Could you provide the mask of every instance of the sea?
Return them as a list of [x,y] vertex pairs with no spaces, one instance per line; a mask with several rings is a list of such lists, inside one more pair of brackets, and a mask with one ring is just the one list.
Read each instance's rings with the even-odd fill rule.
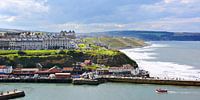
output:
[[[20,90],[25,90],[26,96],[22,98],[14,99],[15,100],[199,100],[200,96],[200,87],[184,86],[159,85],[142,84],[120,83],[107,83],[101,84],[97,86],[85,85],[59,84],[30,83],[0,83],[0,91],[5,91],[17,89]],[[126,49],[120,50],[129,56],[130,58],[135,60],[138,64],[140,69],[143,69],[149,71],[151,76],[153,77],[178,78],[186,80],[198,80],[200,75],[200,42],[190,41],[191,42],[179,41],[155,41],[151,42],[147,42],[151,45],[142,48]],[[161,88],[166,89],[170,92],[161,94],[156,93],[154,89]]]
[[148,42],[149,46],[148,46],[141,48],[128,49],[120,50],[123,52],[132,59],[136,61],[138,64],[140,69],[143,69],[149,71],[151,77],[170,78],[186,80],[200,80],[200,41],[154,41],[152,42]]

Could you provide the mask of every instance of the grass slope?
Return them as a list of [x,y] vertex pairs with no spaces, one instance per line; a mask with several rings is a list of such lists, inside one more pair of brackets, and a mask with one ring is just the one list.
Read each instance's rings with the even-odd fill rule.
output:
[[90,44],[101,43],[107,45],[109,48],[114,49],[128,48],[139,47],[137,46],[142,46],[146,45],[144,42],[144,41],[133,38],[129,38],[113,37],[93,37],[91,38],[85,38],[84,41],[86,44]]

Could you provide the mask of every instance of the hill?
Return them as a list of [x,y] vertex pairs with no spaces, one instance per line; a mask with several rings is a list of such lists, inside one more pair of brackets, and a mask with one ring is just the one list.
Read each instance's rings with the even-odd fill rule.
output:
[[106,36],[110,36],[127,37],[133,37],[138,38],[143,40],[152,41],[169,41],[173,40],[178,41],[200,41],[200,33],[180,32],[173,32],[157,31],[109,31],[105,32],[98,32],[90,33],[87,35],[96,36],[102,36],[102,35]]
[[134,38],[120,37],[104,37],[100,36],[102,37],[94,37],[84,38],[85,43],[88,44],[95,44],[104,45],[111,49],[118,49],[127,48],[131,48],[145,46],[146,44],[145,45],[144,41]]
[[132,60],[127,56],[123,53],[119,51],[115,50],[108,50],[103,49],[99,50],[55,50],[26,50],[22,51],[14,50],[0,50],[0,65],[11,65],[15,67],[21,65],[26,68],[30,68],[35,67],[37,63],[39,63],[45,67],[43,68],[49,68],[56,65],[62,67],[68,67],[72,66],[77,62],[83,62],[84,60],[88,60],[88,59],[97,64],[102,64],[106,66],[111,66],[109,67],[115,66],[115,67],[124,65],[125,64],[130,64],[134,66],[134,67],[138,67],[137,63],[133,60]]

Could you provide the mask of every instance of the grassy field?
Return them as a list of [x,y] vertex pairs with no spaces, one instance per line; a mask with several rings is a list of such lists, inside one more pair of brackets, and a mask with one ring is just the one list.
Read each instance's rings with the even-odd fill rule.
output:
[[[20,55],[19,52],[19,50],[0,50],[0,57],[10,57],[25,56],[30,56],[30,57],[34,56],[32,57],[37,56],[42,56],[40,57],[51,56],[66,55],[70,55],[71,52],[69,52],[70,50],[62,50],[62,54],[61,52],[60,54],[61,51],[59,50],[25,50],[20,52],[24,52],[25,53],[24,55]],[[99,49],[97,50],[71,50],[72,51],[75,53],[79,53],[82,52],[83,54],[96,55],[108,55],[110,56],[119,54],[121,52],[114,50]]]
[[84,41],[86,44],[90,44],[101,43],[107,45],[109,48],[114,49],[128,48],[142,46],[146,45],[144,42],[144,41],[133,38],[129,38],[113,37],[93,37],[91,38],[85,38]]

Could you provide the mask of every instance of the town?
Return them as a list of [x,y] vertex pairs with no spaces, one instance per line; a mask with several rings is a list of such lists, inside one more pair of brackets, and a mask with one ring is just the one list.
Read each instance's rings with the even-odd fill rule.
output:
[[[2,80],[8,79],[12,80],[19,79],[50,79],[48,80],[55,79],[89,79],[89,83],[94,82],[92,81],[96,82],[96,79],[101,77],[106,77],[110,76],[115,77],[149,77],[149,75],[148,71],[142,70],[130,64],[125,64],[117,66],[106,66],[98,61],[98,63],[93,63],[91,59],[86,59],[82,62],[80,62],[76,61],[73,65],[69,66],[66,67],[66,65],[60,66],[54,65],[50,67],[52,68],[48,68],[44,66],[40,63],[39,62],[35,63],[35,67],[31,67],[26,68],[19,64],[17,66],[3,65],[0,66],[0,77],[2,82],[5,82]],[[75,31],[62,31],[59,33],[52,33],[32,32],[28,32],[8,33],[10,32],[0,34],[0,49],[5,51],[8,50],[18,50],[18,54],[22,56],[26,54],[23,50],[61,50],[58,54],[62,54],[62,50],[82,50],[85,45],[86,45],[85,49],[90,50],[93,46],[84,44],[83,40],[79,38],[76,38],[76,34]],[[95,46],[96,46],[98,50],[103,48],[107,50],[108,49],[105,45],[105,44],[100,43],[96,43]],[[95,66],[96,67],[91,67],[91,66]]]
[[149,73],[146,71],[133,68],[131,65],[127,64],[120,67],[104,67],[105,66],[101,65],[103,67],[98,68],[96,70],[88,69],[84,68],[87,66],[95,65],[90,60],[86,60],[83,62],[79,62],[72,67],[66,67],[60,68],[57,66],[53,66],[52,68],[46,69],[48,68],[43,68],[42,65],[38,65],[42,67],[28,68],[14,68],[11,66],[1,65],[0,68],[0,78],[1,82],[3,79],[41,79],[75,79],[79,78],[86,79],[95,80],[96,78],[100,78],[104,76],[115,77],[140,77],[147,78],[149,77]]
[[136,62],[120,51],[115,49],[111,49],[103,43],[97,41],[92,44],[88,43],[82,38],[77,38],[75,31],[62,31],[58,33],[29,32],[22,32],[10,33],[8,32],[0,34],[0,70],[0,82],[14,82],[49,83],[63,83],[82,84],[97,85],[101,83],[108,82],[128,82],[132,83],[153,84],[175,85],[179,85],[200,86],[200,81],[191,81],[178,78],[171,78],[151,77],[149,72],[140,68]]

